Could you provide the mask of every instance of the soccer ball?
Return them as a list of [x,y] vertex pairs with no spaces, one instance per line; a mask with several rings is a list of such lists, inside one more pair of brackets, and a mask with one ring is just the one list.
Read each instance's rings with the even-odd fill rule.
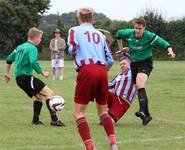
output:
[[61,96],[55,95],[57,96],[53,96],[50,100],[49,102],[50,108],[54,111],[59,111],[63,109],[64,107],[65,101]]

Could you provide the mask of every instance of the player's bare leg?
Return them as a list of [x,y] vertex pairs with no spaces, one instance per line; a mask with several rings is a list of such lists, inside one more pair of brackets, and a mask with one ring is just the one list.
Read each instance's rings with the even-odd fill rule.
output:
[[57,126],[62,127],[60,126],[64,127],[66,125],[61,121],[59,120],[56,114],[56,112],[51,109],[49,105],[49,102],[52,97],[53,95],[54,97],[54,92],[49,88],[46,86],[40,91],[40,93],[35,96],[40,96],[40,95],[44,96],[45,101],[46,99],[46,104],[49,111],[51,117],[51,121],[50,124],[54,126]]

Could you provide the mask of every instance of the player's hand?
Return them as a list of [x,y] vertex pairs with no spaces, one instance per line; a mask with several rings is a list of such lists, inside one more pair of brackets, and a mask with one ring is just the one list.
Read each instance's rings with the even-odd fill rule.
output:
[[125,53],[128,53],[129,49],[128,47],[123,47],[123,48],[119,50]]
[[53,49],[54,52],[57,53],[60,51],[57,49]]
[[42,71],[42,76],[46,77],[45,78],[49,77],[49,72],[45,71]]
[[176,56],[171,47],[169,47],[168,50],[168,56],[171,58],[175,58],[175,56]]
[[5,74],[4,76],[4,80],[8,83],[10,80],[10,75],[9,74]]
[[171,58],[175,58],[176,54],[175,56],[175,53],[168,53],[168,56]]
[[128,53],[129,49],[128,47],[124,47],[118,51],[115,52],[116,55],[119,55],[121,53]]

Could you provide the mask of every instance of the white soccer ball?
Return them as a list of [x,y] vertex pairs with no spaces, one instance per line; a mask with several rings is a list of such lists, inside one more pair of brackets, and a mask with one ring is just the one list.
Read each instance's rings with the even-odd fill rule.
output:
[[59,111],[63,109],[65,104],[65,100],[60,96],[56,95],[57,96],[53,96],[50,100],[49,102],[50,108],[54,111]]

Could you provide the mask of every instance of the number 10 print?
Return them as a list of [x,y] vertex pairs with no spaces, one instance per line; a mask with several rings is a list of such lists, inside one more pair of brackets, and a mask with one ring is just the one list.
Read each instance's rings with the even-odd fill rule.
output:
[[[95,44],[98,44],[100,42],[100,35],[98,33],[94,32],[92,33],[92,36],[90,34],[89,31],[86,31],[84,34],[84,35],[87,35],[87,38],[88,38],[88,42],[92,42],[93,41]],[[92,37],[92,38],[91,38]]]

